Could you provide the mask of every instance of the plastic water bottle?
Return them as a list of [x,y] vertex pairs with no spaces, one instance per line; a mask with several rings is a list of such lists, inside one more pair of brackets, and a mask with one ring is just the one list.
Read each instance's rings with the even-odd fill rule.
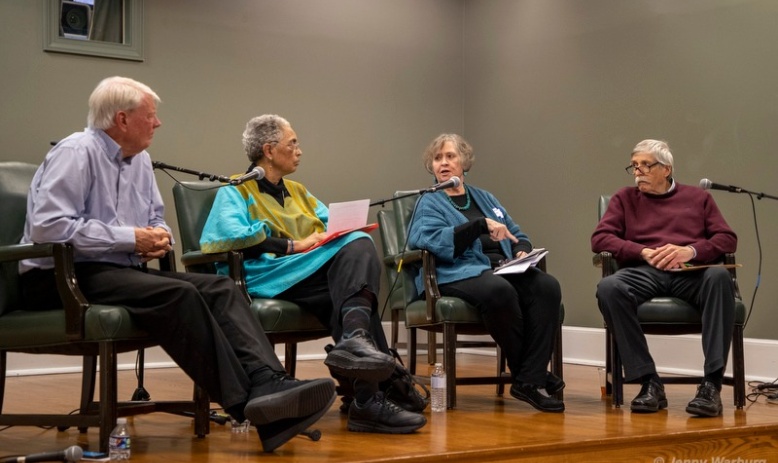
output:
[[131,438],[127,426],[127,419],[122,417],[117,419],[117,425],[112,431],[109,438],[109,461],[116,461],[129,460],[131,455]]
[[444,412],[447,410],[446,383],[446,373],[441,363],[436,363],[431,374],[431,408],[432,412]]

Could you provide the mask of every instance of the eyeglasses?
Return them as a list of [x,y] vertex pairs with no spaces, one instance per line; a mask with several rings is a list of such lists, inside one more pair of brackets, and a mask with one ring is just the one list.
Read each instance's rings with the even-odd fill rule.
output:
[[[299,141],[295,140],[295,141],[290,142],[286,145],[291,151],[295,152],[300,149],[300,145]],[[279,141],[273,141],[272,143],[278,144],[281,142]]]
[[657,161],[651,164],[634,164],[630,165],[625,168],[626,172],[630,175],[634,175],[636,170],[642,174],[647,174],[650,172],[651,168],[655,166],[661,162]]

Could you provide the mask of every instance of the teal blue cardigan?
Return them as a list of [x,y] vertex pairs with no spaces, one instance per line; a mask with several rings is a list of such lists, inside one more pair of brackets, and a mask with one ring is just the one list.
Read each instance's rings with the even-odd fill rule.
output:
[[[491,269],[489,258],[484,254],[481,242],[478,238],[459,257],[454,257],[454,227],[467,223],[468,219],[451,204],[443,190],[423,195],[418,201],[413,219],[409,229],[408,243],[411,249],[424,249],[430,251],[436,258],[437,280],[439,284],[444,284],[475,277]],[[524,234],[495,197],[488,191],[467,185],[475,205],[483,212],[486,217],[505,224],[510,232],[521,241],[529,241],[528,235]],[[512,257],[512,241],[505,239],[500,242],[500,247],[506,258]],[[418,275],[415,282],[420,295],[423,291],[422,275]]]

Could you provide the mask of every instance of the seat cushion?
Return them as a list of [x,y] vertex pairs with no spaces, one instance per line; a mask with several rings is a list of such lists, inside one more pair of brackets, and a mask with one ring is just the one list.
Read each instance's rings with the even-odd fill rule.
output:
[[[458,298],[452,297],[441,297],[437,302],[435,309],[435,320],[441,322],[471,324],[483,324],[482,318],[475,307]],[[427,319],[426,301],[420,300],[407,305],[405,312],[406,326],[411,327],[429,325],[430,323]]]
[[259,321],[261,325],[267,333],[299,332],[308,331],[319,331],[328,329],[311,312],[303,309],[295,303],[276,299],[253,298],[251,304],[251,309]]
[[[675,324],[686,324],[701,325],[701,312],[690,304],[680,299],[671,297],[656,297],[642,304],[638,308],[638,318],[642,324],[664,325]],[[741,300],[737,299],[735,310],[735,323],[741,325],[745,322],[745,307]]]
[[[73,343],[65,338],[65,310],[32,311],[18,310],[3,315],[0,319],[0,348],[6,350],[21,350],[32,348],[42,352],[48,347],[62,346]],[[119,306],[91,305],[85,315],[85,342],[136,340],[141,341],[149,338],[149,334],[135,323],[127,310]]]

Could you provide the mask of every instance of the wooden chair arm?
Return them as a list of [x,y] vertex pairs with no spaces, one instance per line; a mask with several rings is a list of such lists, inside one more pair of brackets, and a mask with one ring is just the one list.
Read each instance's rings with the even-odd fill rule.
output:
[[243,265],[243,256],[241,251],[229,251],[217,253],[203,253],[200,251],[190,251],[181,256],[181,261],[187,271],[198,272],[198,267],[205,264],[226,263],[228,267],[228,275],[239,288],[248,302],[251,303],[251,298],[248,293],[245,281],[245,275]]

